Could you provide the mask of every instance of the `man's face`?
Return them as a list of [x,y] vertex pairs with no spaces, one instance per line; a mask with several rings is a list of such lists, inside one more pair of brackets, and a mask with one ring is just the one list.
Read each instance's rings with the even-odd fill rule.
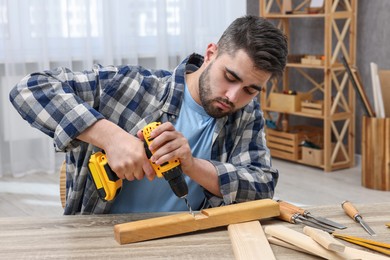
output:
[[243,50],[238,50],[233,57],[226,53],[210,60],[208,65],[199,77],[199,96],[201,104],[209,115],[215,118],[220,118],[233,113],[248,104],[262,89],[270,78],[271,74],[267,72],[262,71],[255,68],[253,63],[247,54]]

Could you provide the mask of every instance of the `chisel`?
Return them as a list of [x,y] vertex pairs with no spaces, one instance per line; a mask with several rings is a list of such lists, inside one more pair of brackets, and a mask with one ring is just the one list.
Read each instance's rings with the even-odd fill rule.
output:
[[360,224],[371,236],[375,236],[376,235],[374,231],[369,227],[367,223],[366,224],[362,217],[352,203],[347,200],[341,204],[341,205],[347,215]]
[[306,210],[291,204],[284,201],[278,200],[279,205],[288,208],[292,211],[296,213],[300,214],[305,217],[309,219],[313,219],[316,221],[338,229],[344,229],[348,227],[338,223],[322,217],[314,216],[308,211]]
[[315,222],[309,220],[300,214],[295,212],[288,207],[287,207],[283,204],[279,203],[280,215],[277,217],[282,220],[293,224],[297,224],[297,223],[316,228],[320,229],[329,233],[333,233],[335,230],[328,226]]

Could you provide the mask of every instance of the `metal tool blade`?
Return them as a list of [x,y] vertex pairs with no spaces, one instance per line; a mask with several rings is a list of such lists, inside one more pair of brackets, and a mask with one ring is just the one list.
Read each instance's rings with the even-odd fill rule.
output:
[[309,215],[308,217],[312,218],[319,222],[320,222],[329,226],[331,226],[338,229],[343,229],[347,228],[347,227],[339,223],[333,221],[326,218],[316,216],[316,217]]
[[297,222],[301,224],[315,228],[322,230],[331,234],[335,231],[334,229],[323,226],[320,226],[314,223],[307,220],[308,219],[304,219],[298,218],[300,219],[296,219],[296,223]]
[[362,218],[360,215],[355,218],[356,220],[367,232],[368,233],[372,236],[376,236],[376,234],[368,225]]
[[313,224],[316,226],[313,226],[321,229],[322,228],[329,230],[332,230],[332,232],[335,231],[333,228],[328,225],[325,225],[319,222],[314,219],[305,218],[305,217],[301,215],[300,214],[298,218],[306,223],[308,222]]

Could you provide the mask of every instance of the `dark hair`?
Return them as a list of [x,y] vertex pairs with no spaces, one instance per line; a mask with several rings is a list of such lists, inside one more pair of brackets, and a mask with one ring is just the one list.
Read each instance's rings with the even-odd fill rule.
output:
[[236,19],[230,25],[224,32],[218,42],[218,55],[225,53],[232,55],[237,51],[241,49],[245,51],[254,63],[257,69],[263,70],[271,73],[273,78],[278,77],[282,75],[286,64],[287,55],[288,51],[287,46],[287,38],[282,32],[271,23],[265,19],[260,17],[247,15]]

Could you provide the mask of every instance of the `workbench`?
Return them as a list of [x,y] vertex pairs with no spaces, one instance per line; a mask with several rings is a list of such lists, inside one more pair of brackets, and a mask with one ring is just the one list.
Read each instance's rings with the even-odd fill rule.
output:
[[[216,228],[187,234],[124,245],[119,245],[114,238],[114,225],[127,222],[161,216],[174,213],[145,213],[143,214],[111,215],[88,215],[45,217],[26,217],[0,218],[0,259],[119,259],[230,259],[235,259],[227,227]],[[306,208],[314,215],[322,216],[346,225],[347,229],[340,231],[342,233],[390,243],[390,229],[384,225],[390,222],[390,203],[385,203],[365,205],[355,203],[363,218],[378,235],[374,237],[370,237],[359,224],[355,222],[345,214],[340,205],[313,207]],[[275,245],[270,245],[277,259],[320,259],[310,255]],[[276,219],[267,219],[261,221],[262,226],[281,224],[298,231],[302,232],[303,226],[286,223]],[[342,242],[349,246],[365,250],[369,250],[346,242]]]

